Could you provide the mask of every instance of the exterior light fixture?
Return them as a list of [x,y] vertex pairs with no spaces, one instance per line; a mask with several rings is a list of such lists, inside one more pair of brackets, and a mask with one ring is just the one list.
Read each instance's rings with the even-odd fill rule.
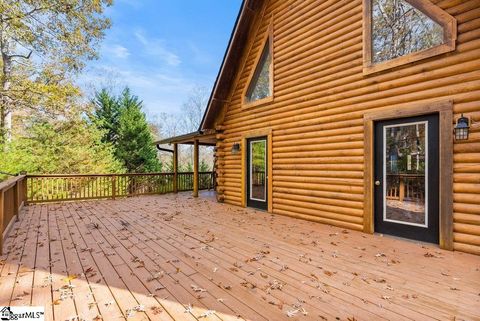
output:
[[454,129],[455,139],[456,140],[467,140],[469,135],[469,127],[470,129],[469,123],[469,119],[462,114],[460,118],[458,118]]
[[240,146],[240,144],[238,143],[234,143],[231,150],[232,154],[234,154],[234,155],[239,153],[241,149]]

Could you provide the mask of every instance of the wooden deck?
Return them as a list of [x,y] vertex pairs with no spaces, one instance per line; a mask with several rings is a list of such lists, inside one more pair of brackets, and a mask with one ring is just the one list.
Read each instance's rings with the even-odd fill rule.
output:
[[217,203],[210,198],[193,199],[188,192],[176,195],[146,196],[124,199],[27,206],[23,211],[21,220],[14,225],[5,244],[5,255],[1,257],[0,276],[0,305],[44,305],[49,320],[185,320],[480,320],[480,257],[463,253],[443,251],[435,247],[377,235],[371,235]]

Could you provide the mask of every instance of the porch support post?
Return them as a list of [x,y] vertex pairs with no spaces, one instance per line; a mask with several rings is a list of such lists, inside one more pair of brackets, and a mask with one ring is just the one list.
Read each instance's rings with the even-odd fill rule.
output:
[[199,144],[198,140],[194,140],[194,165],[193,163],[194,175],[193,194],[194,197],[198,197],[199,183]]
[[173,148],[173,169],[174,173],[173,182],[173,191],[174,193],[178,193],[178,144],[176,143],[174,143]]

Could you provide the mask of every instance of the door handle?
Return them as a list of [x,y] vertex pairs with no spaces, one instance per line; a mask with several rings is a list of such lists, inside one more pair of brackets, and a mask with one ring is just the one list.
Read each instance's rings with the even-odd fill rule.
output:
[[374,184],[377,186],[381,186],[379,185],[381,184],[379,180],[376,180]]

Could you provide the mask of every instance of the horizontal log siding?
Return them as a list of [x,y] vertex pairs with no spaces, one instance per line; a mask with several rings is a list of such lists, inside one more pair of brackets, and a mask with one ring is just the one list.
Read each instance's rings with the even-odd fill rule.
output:
[[[365,112],[401,108],[412,104],[444,100],[454,100],[454,119],[464,112],[476,122],[480,123],[480,2],[476,0],[464,1],[451,0],[433,1],[456,18],[458,23],[457,49],[453,52],[373,75],[364,76],[362,72],[362,1],[324,1],[318,0],[296,1],[271,0],[266,5],[262,20],[257,22],[257,32],[252,34],[233,90],[222,119],[217,121],[224,128],[217,145],[219,186],[226,203],[241,205],[241,155],[231,155],[232,144],[240,142],[242,134],[248,131],[269,128],[273,129],[273,212],[362,231],[363,215],[363,117]],[[480,129],[472,128],[470,139],[466,142],[454,142],[454,249],[480,254]],[[272,14],[274,23],[274,101],[254,108],[244,108],[241,104],[243,91],[266,32]]]

